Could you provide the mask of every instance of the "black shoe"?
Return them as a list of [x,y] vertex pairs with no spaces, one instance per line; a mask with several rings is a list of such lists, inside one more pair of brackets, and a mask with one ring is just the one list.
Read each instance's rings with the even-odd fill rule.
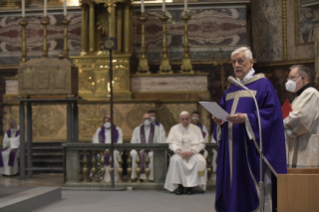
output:
[[188,195],[192,195],[193,194],[193,190],[190,186],[189,188],[186,188],[186,192]]
[[175,194],[177,195],[181,195],[184,194],[184,187],[182,185],[178,185],[180,186],[175,190]]

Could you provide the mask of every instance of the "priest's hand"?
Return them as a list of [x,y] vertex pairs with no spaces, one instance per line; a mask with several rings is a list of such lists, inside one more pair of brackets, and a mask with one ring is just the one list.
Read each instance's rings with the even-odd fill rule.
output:
[[212,116],[212,118],[215,123],[220,126],[224,124],[224,121],[220,119],[216,118],[218,117]]
[[111,151],[106,150],[105,149],[104,154],[105,156],[111,153],[109,152]]
[[192,156],[193,156],[194,153],[191,151],[187,151],[189,152],[185,152],[185,158],[188,159]]
[[236,113],[236,114],[228,116],[227,119],[228,121],[236,124],[245,123],[245,114],[241,113]]

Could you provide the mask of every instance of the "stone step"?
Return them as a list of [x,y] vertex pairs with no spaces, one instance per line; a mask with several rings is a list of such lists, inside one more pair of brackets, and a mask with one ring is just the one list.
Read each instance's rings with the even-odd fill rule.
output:
[[[4,197],[0,199],[0,211],[3,212],[29,212],[61,199],[61,188],[57,187],[35,187],[37,188],[33,188]],[[5,188],[8,190],[11,188]]]

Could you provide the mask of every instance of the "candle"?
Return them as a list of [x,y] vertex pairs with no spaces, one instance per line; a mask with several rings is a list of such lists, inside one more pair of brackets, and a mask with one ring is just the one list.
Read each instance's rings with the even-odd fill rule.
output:
[[66,0],[64,0],[64,16],[67,16],[67,5]]
[[22,13],[22,17],[25,17],[25,0],[22,0],[21,3]]
[[162,10],[164,13],[166,9],[165,6],[165,0],[161,1],[163,2],[162,5]]
[[47,15],[47,0],[44,0],[44,17],[48,16]]
[[188,8],[187,7],[187,0],[184,0],[184,10],[186,13]]
[[144,0],[141,0],[141,12],[144,13],[145,12],[144,7]]

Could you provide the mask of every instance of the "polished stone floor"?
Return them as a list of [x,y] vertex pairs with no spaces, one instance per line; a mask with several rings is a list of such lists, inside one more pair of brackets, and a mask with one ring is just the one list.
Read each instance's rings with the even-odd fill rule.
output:
[[0,179],[0,186],[15,186],[28,187],[47,186],[52,186],[59,187],[63,186],[63,174],[55,173],[46,173],[44,174],[34,174],[32,178],[30,179],[24,180],[20,180],[20,179],[19,175],[12,176],[8,176],[2,175]]

